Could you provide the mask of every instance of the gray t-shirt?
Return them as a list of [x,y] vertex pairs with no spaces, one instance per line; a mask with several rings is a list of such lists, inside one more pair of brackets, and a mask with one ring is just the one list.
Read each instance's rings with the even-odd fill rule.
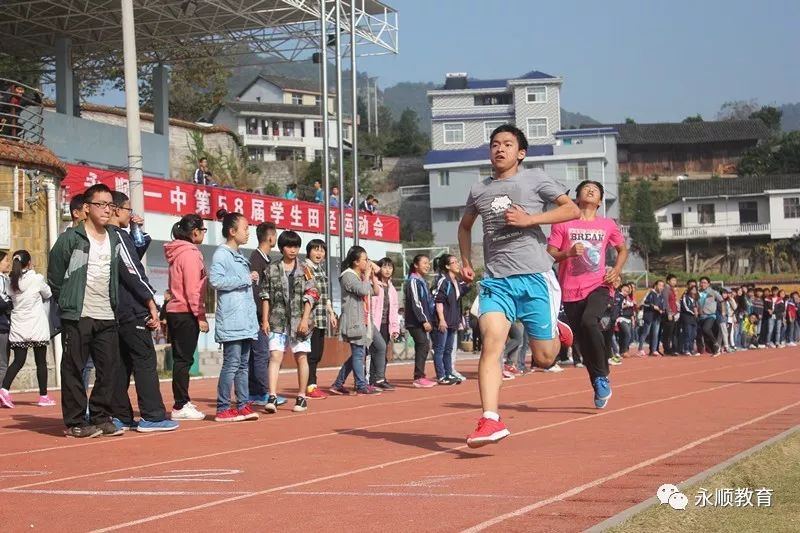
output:
[[110,238],[107,234],[101,242],[89,236],[90,247],[88,261],[86,286],[83,307],[81,316],[99,320],[113,320],[115,316],[110,304],[109,290],[110,286],[110,275],[111,257]]
[[510,178],[498,180],[491,178],[486,178],[473,185],[466,202],[466,212],[482,216],[484,257],[487,277],[500,278],[516,275],[546,272],[551,269],[554,260],[546,250],[546,238],[540,227],[520,228],[505,225],[505,211],[513,205],[517,205],[530,215],[543,212],[546,206],[567,192],[566,188],[539,169],[520,171]]

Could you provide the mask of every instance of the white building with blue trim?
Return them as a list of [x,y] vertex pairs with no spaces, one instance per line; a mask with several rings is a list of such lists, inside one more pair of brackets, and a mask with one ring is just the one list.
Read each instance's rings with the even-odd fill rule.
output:
[[[457,242],[457,230],[471,185],[492,173],[489,157],[489,134],[501,124],[512,123],[526,133],[530,146],[523,164],[527,168],[540,168],[573,191],[580,181],[590,179],[603,183],[606,191],[604,210],[607,217],[618,218],[619,212],[616,130],[610,127],[561,130],[560,98],[561,78],[533,70],[515,79],[479,80],[468,78],[466,74],[448,74],[444,87],[428,92],[432,115],[432,149],[425,157],[424,168],[428,173],[432,229],[436,246],[452,245]],[[474,239],[481,239],[480,219],[473,230]]]

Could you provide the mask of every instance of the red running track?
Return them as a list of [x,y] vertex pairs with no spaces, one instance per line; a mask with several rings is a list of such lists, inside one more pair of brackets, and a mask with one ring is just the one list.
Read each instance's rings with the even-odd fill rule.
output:
[[[0,411],[0,522],[6,530],[112,531],[117,529],[205,531],[238,530],[299,531],[362,528],[407,531],[580,531],[652,496],[661,483],[678,483],[797,424],[800,417],[800,348],[744,352],[713,358],[628,359],[611,374],[614,395],[606,410],[594,410],[586,370],[569,368],[561,374],[536,373],[504,384],[501,412],[513,435],[497,445],[470,451],[463,442],[480,413],[475,379],[458,386],[419,390],[410,388],[411,365],[391,366],[388,375],[401,388],[377,397],[335,397],[313,403],[307,413],[295,414],[284,408],[275,415],[263,415],[259,421],[234,423],[184,422],[177,432],[166,434],[135,434],[82,441],[63,437],[58,408],[36,408],[34,394],[17,394],[17,409]],[[192,381],[191,390],[195,403],[212,413],[216,380]],[[474,377],[476,361],[461,362],[462,372]],[[289,393],[295,376],[282,375],[281,383]],[[332,380],[333,370],[321,372],[322,380]],[[170,399],[169,384],[162,384],[165,398]]]

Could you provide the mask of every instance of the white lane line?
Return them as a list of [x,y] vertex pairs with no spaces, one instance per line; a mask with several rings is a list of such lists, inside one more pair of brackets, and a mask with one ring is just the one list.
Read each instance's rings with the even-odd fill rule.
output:
[[523,496],[482,494],[458,493],[434,493],[388,492],[360,492],[338,491],[292,491],[284,493],[290,495],[313,496],[337,496],[360,497],[425,497],[456,498],[460,497],[467,498],[488,498],[511,499],[523,499],[527,497]]
[[[429,458],[466,449],[467,444],[456,447],[427,453],[395,460],[303,481],[262,490],[248,495],[241,495],[174,510],[167,512],[111,526],[97,530],[92,533],[100,533],[122,529],[194,511],[201,510],[257,496],[278,492],[367,472]],[[565,425],[570,423],[588,420],[596,420],[604,416],[608,416],[659,403],[668,402],[700,394],[711,392],[781,375],[799,371],[800,369],[792,369],[753,378],[740,382],[730,383],[677,395],[670,397],[645,402],[617,409],[537,427],[515,433],[509,437],[514,437]],[[773,412],[756,418],[739,426],[747,425],[800,404],[798,402]]]
[[248,495],[253,493],[241,491],[240,492],[230,491],[213,491],[209,492],[197,491],[128,491],[90,490],[73,490],[51,489],[5,489],[0,492],[14,494],[28,494],[51,495],[76,496],[110,496],[114,497],[123,496],[198,496],[213,495],[218,496],[235,494],[236,495]]

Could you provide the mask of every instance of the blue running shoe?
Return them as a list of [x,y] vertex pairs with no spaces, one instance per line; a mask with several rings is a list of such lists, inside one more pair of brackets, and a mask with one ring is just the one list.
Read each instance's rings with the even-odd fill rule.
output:
[[607,377],[597,377],[593,382],[593,387],[595,392],[594,401],[596,408],[601,409],[605,408],[612,394],[611,386]]
[[136,430],[138,423],[135,421],[129,424],[122,421],[116,418],[112,418],[112,422],[117,429],[124,431]]
[[261,406],[265,406],[267,402],[268,397],[267,393],[263,395],[249,395],[249,402],[250,402],[254,405]]
[[286,398],[279,395],[277,395],[276,398],[277,398],[276,405],[279,406],[286,404],[288,400]]
[[141,419],[136,427],[136,431],[145,433],[154,432],[166,432],[178,429],[179,423],[175,421],[166,419],[164,420],[154,422]]

